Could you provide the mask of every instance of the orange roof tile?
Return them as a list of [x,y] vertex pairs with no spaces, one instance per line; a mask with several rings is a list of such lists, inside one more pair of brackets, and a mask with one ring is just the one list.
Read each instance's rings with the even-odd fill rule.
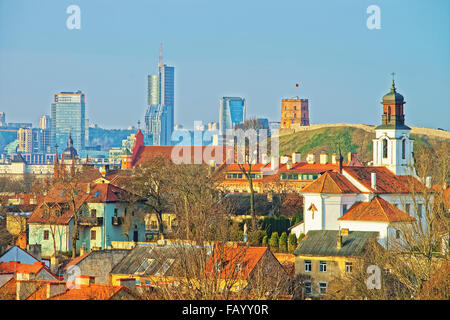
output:
[[[268,251],[268,247],[252,247],[240,244],[226,245],[217,244],[214,249],[213,253],[206,263],[206,273],[210,275],[214,274],[216,271],[216,266],[220,264],[220,272],[219,277],[223,279],[234,278],[247,279],[250,274],[263,256]],[[241,271],[239,272],[235,269],[237,265],[241,265]]]
[[[162,156],[168,159],[172,160],[172,152],[173,152],[182,159],[185,154],[189,159],[190,163],[194,164],[194,156],[198,153],[202,154],[202,159],[204,163],[208,163],[208,160],[203,159],[205,155],[205,157],[210,157],[214,158],[217,152],[221,150],[222,154],[221,161],[216,161],[220,164],[225,163],[227,158],[229,157],[229,153],[233,151],[233,148],[225,146],[143,146],[134,151],[137,153],[133,155],[134,163],[133,161],[133,166],[135,166],[143,164],[147,161],[157,156]],[[174,148],[180,148],[178,150]]]
[[340,173],[331,171],[324,172],[325,173],[302,189],[301,188],[301,193],[329,193],[333,194],[352,193],[360,193],[360,191],[352,184]]
[[[67,224],[72,218],[74,213],[72,209],[71,202],[72,201],[71,190],[74,190],[76,194],[74,196],[76,211],[85,203],[95,203],[118,202],[122,201],[121,199],[129,192],[110,183],[78,183],[75,187],[62,183],[58,183],[51,189],[45,197],[42,203],[40,203],[29,218],[27,223],[49,223],[49,219],[51,219],[50,223],[55,224]],[[49,218],[44,217],[44,210],[48,207],[52,207],[53,206],[60,206],[61,214],[58,218],[53,215]],[[87,194],[88,186],[90,184],[90,190]]]
[[[423,191],[423,184],[418,180],[411,176],[399,176],[392,173],[391,171],[384,167],[345,167],[342,169],[357,180],[372,192],[377,193],[404,193],[419,192]],[[376,190],[371,188],[371,173],[376,173]]]
[[9,262],[1,262],[0,265],[0,274],[3,273],[32,273],[36,274],[45,268],[46,270],[45,264],[42,262],[36,262],[33,264],[23,264],[19,262],[13,261]]
[[392,205],[381,197],[376,196],[369,202],[357,202],[341,217],[337,219],[339,220],[369,221],[398,222],[411,222],[416,220],[406,213]]
[[54,296],[49,300],[109,300],[122,290],[129,292],[128,289],[123,286],[117,286],[98,284],[90,284],[88,285],[79,285],[78,288],[76,286],[73,288],[61,294]]

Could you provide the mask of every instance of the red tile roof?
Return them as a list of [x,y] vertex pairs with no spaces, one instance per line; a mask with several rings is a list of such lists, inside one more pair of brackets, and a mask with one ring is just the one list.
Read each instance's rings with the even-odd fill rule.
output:
[[375,196],[370,202],[357,202],[341,217],[337,220],[369,221],[396,222],[411,222],[416,220],[403,211],[397,208],[379,196]]
[[80,285],[68,290],[64,293],[54,296],[49,300],[108,300],[112,298],[121,291],[126,291],[127,293],[131,292],[123,286],[117,286],[98,284],[90,284],[88,285]]
[[[76,193],[74,197],[76,211],[85,203],[96,203],[119,202],[126,196],[127,191],[110,183],[78,183],[75,187],[62,183],[58,183],[50,190],[43,200],[33,212],[28,221],[28,223],[40,223],[67,224],[72,218],[74,213],[71,204],[72,198],[71,196],[72,188]],[[61,211],[61,214],[58,218],[53,215],[49,218],[44,217],[44,208],[58,206]],[[87,194],[88,188],[90,185],[90,190]]]
[[10,261],[12,262],[0,262],[0,274],[5,273],[32,273],[36,274],[40,272],[42,269],[46,269],[50,272],[45,266],[46,265],[42,262],[36,262],[33,264],[22,264],[18,262],[14,261]]
[[[423,184],[418,180],[411,176],[399,176],[392,173],[391,171],[384,167],[344,167],[343,170],[362,184],[372,192],[377,193],[404,193],[419,192],[423,191]],[[376,173],[376,190],[371,188],[371,173]]]
[[[206,263],[206,273],[211,276],[217,276],[223,279],[236,278],[243,279],[247,279],[250,274],[263,256],[268,251],[268,247],[252,247],[238,244],[232,245],[225,245],[217,244],[214,249],[213,253]],[[220,274],[216,274],[216,266],[220,264]],[[242,267],[240,273],[235,269],[238,264]]]
[[332,194],[353,193],[360,193],[360,191],[346,178],[340,173],[331,171],[324,172],[325,173],[302,189],[301,188],[301,193],[328,193]]
[[[225,146],[142,146],[136,150],[136,154],[133,154],[133,166],[140,165],[157,156],[162,156],[173,161],[173,156],[182,159],[186,157],[188,162],[194,164],[194,157],[196,157],[198,152],[201,156],[201,160],[205,163],[209,163],[209,159],[215,159],[216,153],[219,157],[218,165],[219,164],[225,163],[227,158],[233,154],[229,152],[233,152],[233,148]],[[223,152],[221,156],[220,155],[219,151]]]

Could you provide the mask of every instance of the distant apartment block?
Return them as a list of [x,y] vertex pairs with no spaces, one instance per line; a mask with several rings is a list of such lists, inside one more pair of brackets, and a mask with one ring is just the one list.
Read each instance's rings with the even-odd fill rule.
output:
[[291,128],[295,124],[302,126],[309,126],[309,110],[308,99],[300,99],[299,97],[295,97],[290,99],[282,99],[281,110],[281,119],[280,128],[284,129],[285,128]]

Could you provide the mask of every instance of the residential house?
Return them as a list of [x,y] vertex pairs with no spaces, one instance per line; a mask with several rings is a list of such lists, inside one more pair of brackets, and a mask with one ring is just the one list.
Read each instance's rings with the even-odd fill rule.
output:
[[129,254],[118,263],[111,271],[111,283],[114,285],[120,284],[121,279],[135,279],[137,286],[146,287],[156,287],[163,285],[171,284],[175,286],[185,278],[185,270],[180,262],[182,258],[189,255],[194,256],[201,256],[201,247],[177,245],[163,246],[138,244],[131,250]]
[[266,247],[252,247],[245,244],[235,243],[231,245],[219,243],[215,245],[213,252],[207,261],[206,266],[206,275],[213,281],[219,281],[221,288],[230,290],[233,292],[238,292],[245,289],[249,292],[258,287],[268,290],[275,289],[276,285],[287,289],[287,284],[290,278],[288,273],[270,250]]
[[[42,256],[46,257],[53,256],[55,247],[57,251],[68,252],[72,251],[72,236],[74,232],[74,207],[77,214],[78,228],[77,247],[87,251],[94,249],[104,249],[111,246],[111,241],[145,241],[144,205],[142,200],[124,190],[110,183],[93,181],[95,182],[80,183],[74,188],[62,183],[58,183],[51,189],[38,206],[28,220],[29,232],[29,244],[42,244]],[[130,196],[138,201],[130,203]]]
[[106,249],[104,250],[96,250],[87,252],[75,258],[65,265],[63,269],[64,279],[67,281],[75,274],[94,277],[96,284],[110,284],[110,273],[114,266],[118,264],[130,251],[129,249]]
[[375,241],[378,235],[378,232],[354,231],[349,231],[345,228],[340,231],[334,230],[315,230],[309,231],[294,252],[295,258],[295,271],[296,275],[300,274],[309,278],[306,283],[305,288],[305,296],[321,296],[327,292],[328,284],[333,280],[353,271],[356,265],[360,262],[363,255],[371,241]]

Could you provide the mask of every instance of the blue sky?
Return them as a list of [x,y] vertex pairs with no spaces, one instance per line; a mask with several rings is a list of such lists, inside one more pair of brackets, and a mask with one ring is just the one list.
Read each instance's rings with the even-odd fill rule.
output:
[[[155,73],[157,68],[159,44],[164,46],[164,62],[175,67],[175,122],[192,128],[194,120],[218,121],[219,97],[224,96],[242,96],[247,99],[248,115],[268,118],[279,122],[281,99],[297,95],[310,100],[311,123],[356,123],[379,124],[381,116],[380,98],[390,90],[391,72],[395,72],[398,91],[405,96],[406,121],[408,125],[450,129],[450,0],[398,0],[394,1],[364,0],[294,1],[236,0],[168,0],[164,1],[116,0],[0,0],[0,111],[6,112],[7,122],[37,122],[40,116],[49,113],[53,95],[60,91],[81,90],[86,94],[87,118],[105,128],[125,128],[143,120],[146,107],[147,75]],[[81,7],[81,30],[69,30],[66,26],[66,8],[73,3]],[[381,30],[368,30],[366,8],[373,3],[381,8]],[[294,87],[296,82],[302,83],[299,88]]]

